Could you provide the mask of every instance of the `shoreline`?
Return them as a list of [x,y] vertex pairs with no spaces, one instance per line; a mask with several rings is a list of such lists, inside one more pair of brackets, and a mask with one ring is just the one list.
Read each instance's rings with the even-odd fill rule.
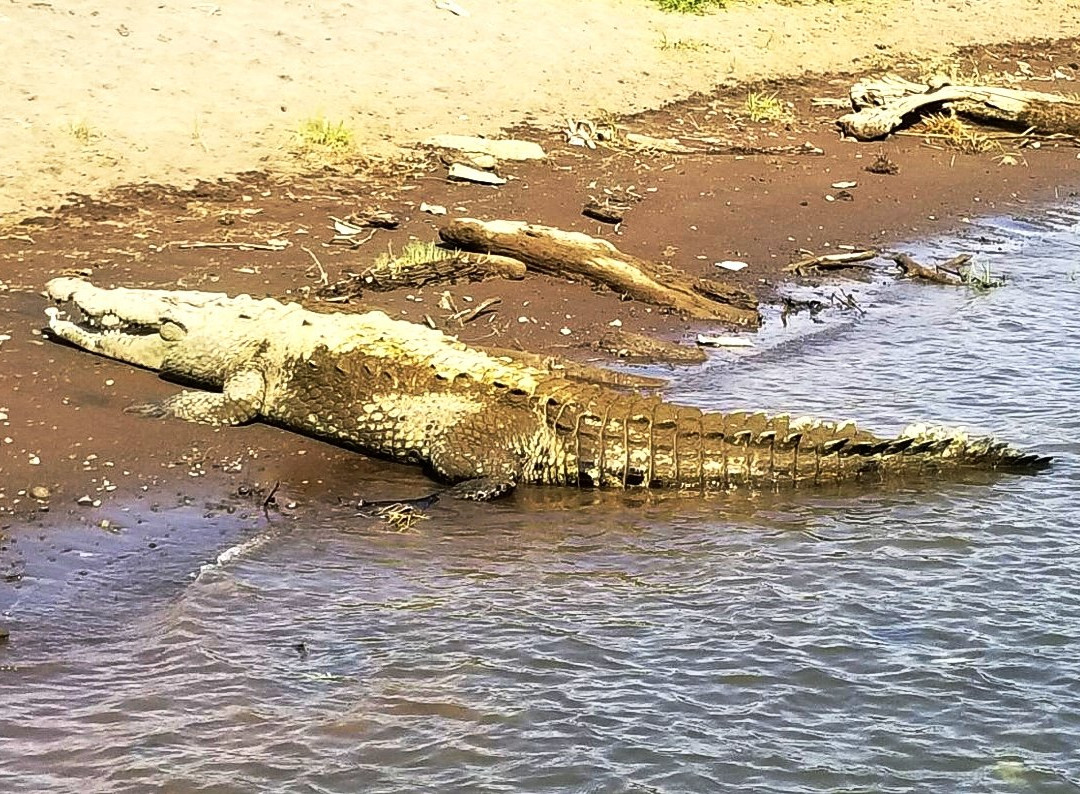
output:
[[[793,105],[794,120],[748,124],[738,119],[738,106],[748,89],[742,86],[622,119],[623,126],[658,137],[691,127],[760,145],[800,145],[808,140],[824,153],[746,156],[690,155],[567,147],[559,134],[533,130],[530,136],[550,152],[547,161],[503,165],[511,181],[499,188],[447,181],[437,151],[398,161],[393,170],[363,174],[248,174],[184,190],[141,183],[77,202],[9,229],[0,245],[5,291],[0,294],[3,370],[5,443],[0,454],[0,530],[77,524],[118,526],[173,500],[213,500],[282,483],[281,503],[316,501],[328,494],[356,497],[375,479],[396,498],[432,487],[421,473],[260,425],[219,429],[177,422],[155,422],[123,414],[123,407],[173,394],[177,387],[150,374],[42,340],[43,282],[60,273],[90,273],[96,283],[208,289],[296,299],[307,295],[319,276],[312,259],[332,278],[364,268],[378,253],[417,240],[437,239],[437,227],[452,217],[515,218],[598,236],[643,259],[667,263],[697,275],[717,275],[713,262],[734,259],[750,265],[727,279],[769,301],[794,279],[782,270],[801,248],[825,254],[847,244],[882,247],[959,228],[966,216],[1003,214],[1077,195],[1080,185],[1076,146],[1058,145],[1018,153],[1024,162],[1004,166],[989,155],[960,154],[906,135],[867,145],[840,140],[831,125],[836,108],[815,109],[814,97],[843,95],[851,78],[820,74],[767,86]],[[395,316],[423,323],[426,315],[443,324],[449,312],[437,307],[444,291],[461,307],[499,298],[497,311],[453,331],[466,341],[592,361],[605,359],[590,347],[616,319],[623,329],[683,342],[705,327],[564,279],[532,275],[521,281],[496,280],[364,294],[358,306],[381,308]],[[371,239],[356,248],[329,245],[332,218],[377,208],[401,217],[399,229],[373,231]],[[591,193],[632,187],[641,196],[618,229],[580,216],[581,204]],[[1038,75],[1078,49],[1071,41],[1011,45],[1011,61],[1023,58]],[[287,240],[283,250],[181,249],[182,240]],[[897,175],[869,174],[864,167],[881,153],[901,167]],[[849,200],[826,200],[837,181],[857,181]],[[421,202],[448,207],[448,216],[437,217],[418,210]],[[26,493],[33,486],[46,487],[51,496],[37,501]]]

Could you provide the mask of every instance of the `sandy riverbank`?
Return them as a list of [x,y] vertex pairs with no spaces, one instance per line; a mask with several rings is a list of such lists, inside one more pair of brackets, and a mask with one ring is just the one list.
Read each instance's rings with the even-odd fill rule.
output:
[[858,70],[866,66],[940,55],[965,45],[1080,35],[1080,3],[1064,0],[862,0],[804,5],[744,4],[707,16],[664,14],[645,0],[598,0],[586,4],[565,0],[464,0],[465,17],[440,9],[430,0],[388,3],[360,0],[307,3],[279,1],[114,3],[13,1],[0,10],[0,103],[5,141],[0,153],[0,219],[30,215],[70,192],[95,194],[118,185],[145,181],[181,185],[247,170],[296,170],[288,149],[297,124],[316,115],[343,122],[355,133],[358,150],[367,155],[388,156],[434,133],[489,134],[524,121],[549,129],[567,116],[594,117],[601,109],[618,114],[636,112],[727,85],[813,73]]

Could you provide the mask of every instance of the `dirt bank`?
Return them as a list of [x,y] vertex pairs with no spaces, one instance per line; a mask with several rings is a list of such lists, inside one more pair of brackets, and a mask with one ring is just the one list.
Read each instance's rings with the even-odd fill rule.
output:
[[[608,238],[625,251],[703,275],[720,275],[770,301],[790,277],[783,268],[804,249],[826,254],[844,245],[886,246],[900,239],[945,231],[972,214],[1017,211],[1030,203],[1074,195],[1080,183],[1077,149],[1069,141],[1022,149],[1008,140],[977,156],[956,151],[937,140],[903,136],[865,145],[839,139],[833,123],[838,109],[813,100],[843,97],[852,77],[834,74],[720,90],[621,120],[624,128],[656,136],[722,140],[752,147],[792,147],[766,155],[685,155],[618,147],[569,147],[561,133],[535,126],[516,131],[548,149],[548,160],[500,166],[509,183],[497,188],[448,181],[437,152],[426,151],[369,166],[358,174],[338,167],[307,174],[269,159],[252,129],[253,106],[206,98],[217,119],[236,117],[220,148],[196,145],[141,171],[115,171],[66,186],[88,194],[59,210],[26,212],[0,234],[0,395],[0,526],[80,522],[115,529],[158,507],[281,484],[279,504],[420,492],[430,487],[417,472],[399,467],[394,486],[371,493],[372,475],[388,465],[260,425],[222,430],[128,416],[120,409],[173,393],[176,387],[148,374],[43,340],[43,282],[59,273],[85,273],[101,284],[194,287],[307,299],[324,271],[330,280],[363,269],[381,252],[415,239],[432,240],[447,217],[516,218]],[[523,281],[490,281],[365,294],[360,302],[415,321],[429,320],[469,341],[589,358],[592,344],[616,322],[624,329],[684,340],[703,328],[607,292],[549,277],[531,276]],[[630,66],[601,74],[576,63],[574,96],[552,84],[533,97],[533,72],[521,71],[517,107],[500,104],[497,80],[490,96],[479,75],[513,70],[474,61],[474,79],[455,93],[491,114],[452,124],[452,102],[400,124],[389,140],[408,141],[427,131],[488,131],[532,111],[537,119],[552,120],[557,110],[595,108],[601,82],[624,107],[718,82],[697,72],[718,57],[714,47],[661,50],[646,23],[670,25],[667,41],[707,42],[712,18],[689,20],[657,16],[631,3],[611,3],[609,19],[650,31],[640,70],[655,59],[685,81],[667,86],[657,72],[637,94],[619,87]],[[1080,56],[1074,39],[1047,43],[982,46],[940,63],[905,58],[910,76],[934,66],[1015,75],[1018,84],[1062,92],[1076,91]],[[781,48],[790,72],[826,24],[865,24],[860,44],[886,37],[865,19],[865,3],[817,9],[816,23],[794,24],[810,10],[793,8],[781,28],[804,45]],[[331,245],[333,218],[378,209],[401,220],[395,230],[373,230],[358,247]],[[618,227],[582,217],[582,204],[605,191],[638,195]],[[744,102],[750,90],[777,94],[790,112],[786,119],[750,121]],[[954,29],[984,40],[1004,34],[997,21],[980,28],[969,4],[950,3]],[[43,182],[27,179],[21,201],[60,190],[51,179],[84,161],[68,153],[57,172],[39,166]],[[494,311],[464,325],[451,320],[443,292],[460,308],[499,298]],[[414,73],[430,74],[438,58],[400,64],[401,108],[408,109]],[[461,25],[461,19],[418,3],[407,14],[433,15],[429,26]],[[201,36],[231,13],[187,6],[180,15],[202,14]],[[135,36],[136,25],[101,14],[88,22],[108,31],[125,24],[122,42]],[[531,11],[509,2],[522,16],[498,28],[510,42]],[[472,4],[470,20],[503,13],[502,4]],[[1039,9],[1065,17],[1074,3],[1016,4]],[[866,171],[881,154],[899,168],[895,174]],[[336,71],[333,83],[356,101],[355,83]],[[12,6],[17,14],[60,14],[56,7]],[[236,66],[236,83],[217,81],[223,92],[239,91],[247,70]],[[745,260],[746,269],[730,274],[715,267],[720,260]],[[922,16],[917,27],[888,35],[894,43],[924,30]],[[222,179],[230,171],[258,163],[263,170]],[[420,211],[421,203],[446,207],[446,218]],[[830,65],[858,73],[863,62],[838,61]],[[183,188],[185,181],[201,173],[214,179]],[[158,157],[171,150],[154,145],[141,154]],[[610,37],[596,36],[597,53],[611,46]],[[756,80],[762,72],[739,68],[734,74]],[[377,26],[405,35],[383,15]],[[741,25],[761,11],[741,9]],[[220,246],[255,242],[256,251]],[[622,47],[635,40],[620,26]],[[468,61],[459,52],[444,68]],[[539,111],[556,94],[562,104]],[[131,184],[104,193],[113,180]],[[784,34],[763,25],[762,37]],[[26,164],[39,156],[28,143]],[[941,21],[938,42],[950,27]]]
[[183,185],[240,171],[296,169],[288,150],[296,127],[316,115],[346,123],[364,155],[390,155],[434,133],[487,133],[526,121],[547,128],[569,117],[595,117],[600,109],[619,114],[636,112],[725,85],[935,56],[969,44],[1080,35],[1080,3],[1064,0],[852,0],[800,4],[746,3],[706,16],[664,14],[646,0],[543,0],[462,0],[465,17],[441,9],[431,0],[388,3],[371,0],[329,0],[318,4],[245,0],[220,4],[211,2],[107,3],[12,0],[0,12],[4,48],[0,60],[4,145],[0,151],[0,218],[27,215],[71,192],[94,194],[118,185],[147,181]]

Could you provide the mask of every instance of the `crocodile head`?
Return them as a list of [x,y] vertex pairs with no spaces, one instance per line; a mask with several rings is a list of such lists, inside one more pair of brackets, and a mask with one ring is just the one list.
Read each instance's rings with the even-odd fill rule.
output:
[[221,293],[118,288],[105,290],[78,278],[56,278],[46,284],[46,293],[63,308],[47,307],[48,328],[55,336],[83,349],[150,369],[180,375],[197,380],[217,381],[254,329],[265,326],[268,313],[284,308],[274,300],[255,300],[246,295],[231,297]]

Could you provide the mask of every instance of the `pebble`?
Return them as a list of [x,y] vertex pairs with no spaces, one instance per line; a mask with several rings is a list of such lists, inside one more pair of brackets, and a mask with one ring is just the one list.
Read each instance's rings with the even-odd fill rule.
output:
[[36,500],[46,500],[51,496],[51,492],[47,487],[40,485],[34,485],[29,490],[29,495]]
[[87,506],[92,505],[93,501],[89,495],[83,495],[76,500],[77,505]]

